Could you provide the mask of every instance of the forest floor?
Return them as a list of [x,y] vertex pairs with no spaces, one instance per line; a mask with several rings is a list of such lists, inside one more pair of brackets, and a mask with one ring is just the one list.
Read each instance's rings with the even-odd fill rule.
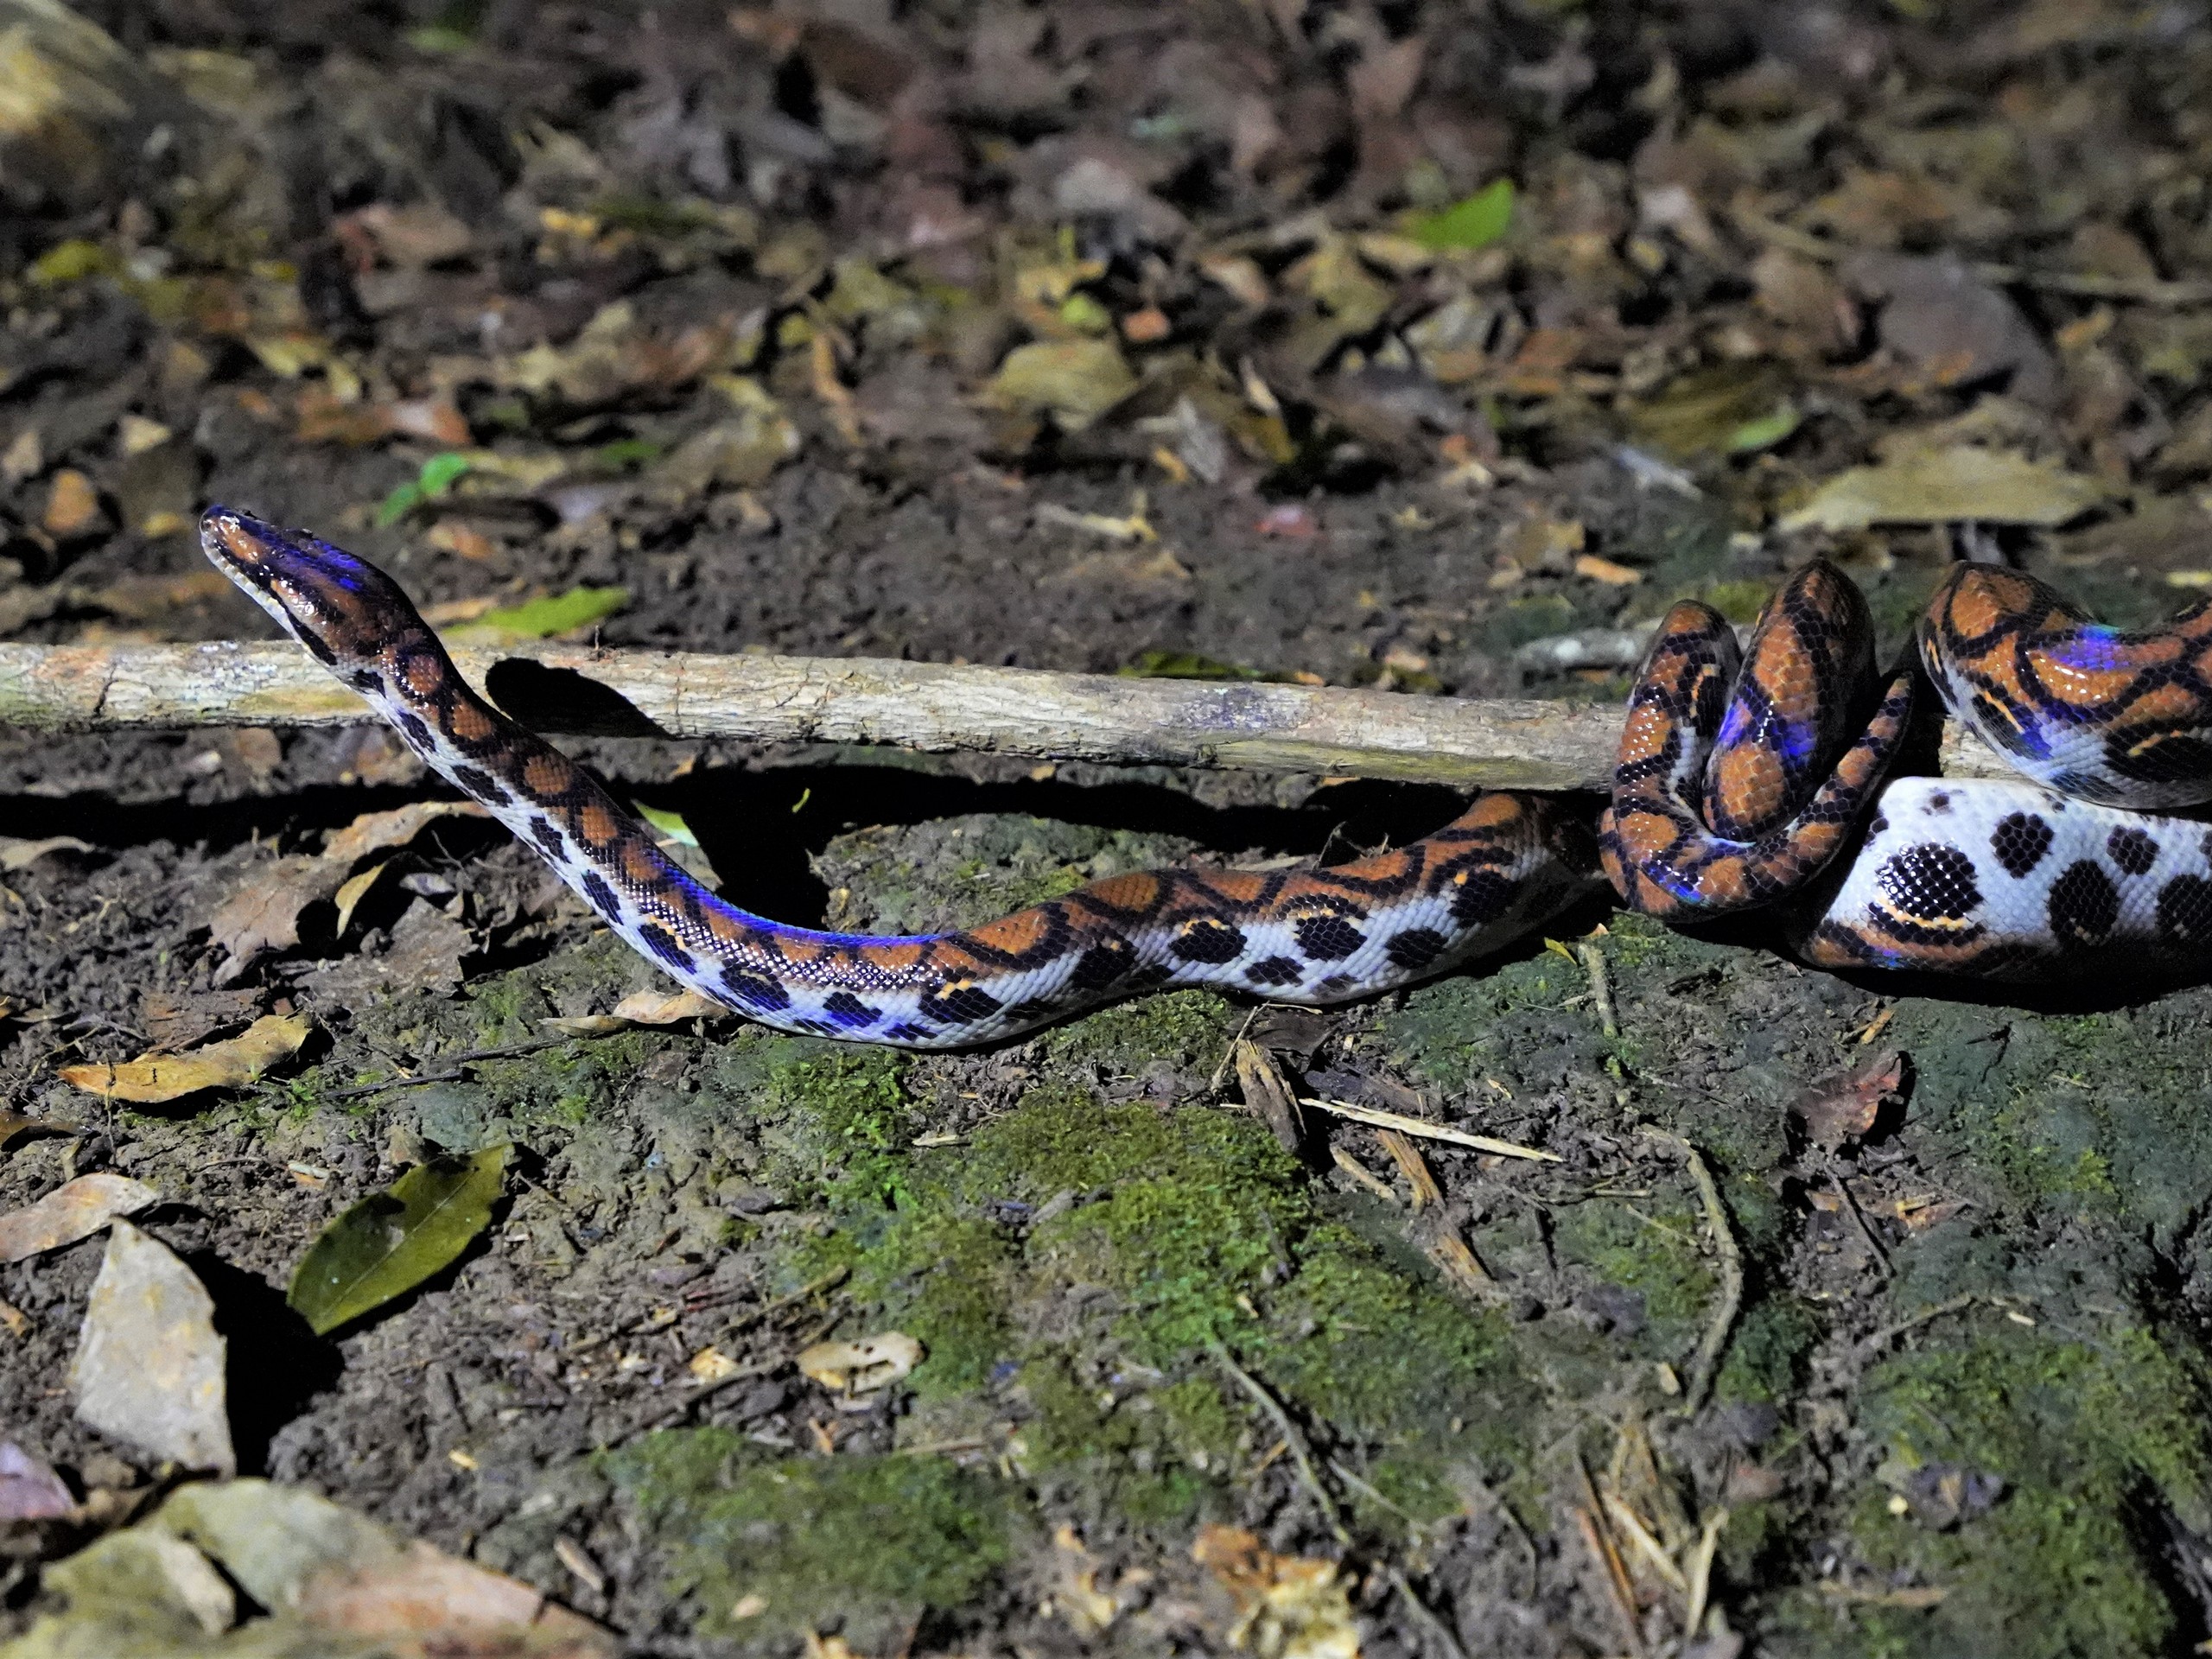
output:
[[[340,831],[445,791],[380,727],[0,738],[0,1218],[94,1173],[156,1188],[137,1220],[213,1297],[237,1472],[301,1488],[574,1608],[639,1654],[1854,1655],[2171,1655],[2212,1635],[2210,991],[2071,987],[2034,995],[1805,970],[1756,930],[1694,938],[1592,904],[1498,962],[1326,1014],[1180,993],[1122,1004],[984,1052],[911,1056],[772,1034],[734,1020],[611,1017],[658,977],[495,826],[418,814],[355,861]],[[199,556],[189,526],[210,499],[319,531],[391,569],[442,627],[603,641],[1617,701],[1651,620],[1686,594],[1746,621],[1789,568],[1824,553],[1861,582],[1891,650],[1953,556],[1954,526],[2128,625],[2212,586],[2212,38],[2197,8],[2078,0],[1666,7],[1539,0],[685,3],[86,4],[0,0],[0,642],[264,639],[267,621]],[[1408,785],[599,739],[574,746],[734,899],[789,922],[902,931],[973,923],[1100,875],[1171,861],[1346,856],[1446,821],[1453,798]],[[81,1416],[80,1332],[110,1243],[97,1236],[0,1265],[0,1653],[276,1653],[294,1611],[149,1633],[114,1610],[122,1556],[67,1557],[196,1487],[170,1460]],[[285,1297],[311,1243],[403,1174],[507,1147],[496,1204],[455,1262],[324,1336]],[[68,1082],[60,1068],[207,1050],[272,1015],[306,1022],[297,1053],[245,1084],[132,1106]],[[1300,1089],[1548,1154],[1538,1160],[1313,1116],[1294,1154],[1243,1104],[1237,1053]],[[888,1357],[871,1378],[819,1351],[843,1338]],[[254,1562],[194,1536],[263,1609]]]

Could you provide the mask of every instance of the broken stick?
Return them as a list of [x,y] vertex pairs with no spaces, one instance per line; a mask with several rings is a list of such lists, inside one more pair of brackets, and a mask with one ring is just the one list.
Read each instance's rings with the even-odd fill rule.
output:
[[[1426,697],[1391,692],[1266,683],[1171,680],[899,661],[549,647],[454,646],[453,655],[466,677],[525,724],[545,734],[889,745],[930,752],[967,751],[1106,763],[1351,775],[1474,787],[1562,791],[1601,789],[1609,783],[1622,719],[1618,708],[1548,701]],[[192,645],[55,646],[0,643],[0,724],[50,732],[219,727],[321,727],[374,721],[374,712],[292,644],[226,641]],[[1946,772],[2004,775],[1987,752],[1949,742]]]

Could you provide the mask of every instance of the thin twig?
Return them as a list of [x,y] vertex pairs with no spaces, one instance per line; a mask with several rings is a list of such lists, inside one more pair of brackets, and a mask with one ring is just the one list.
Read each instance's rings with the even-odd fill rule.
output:
[[1732,1326],[1740,1310],[1745,1284],[1742,1260],[1724,1204],[1710,1169],[1698,1150],[1686,1139],[1662,1131],[1649,1130],[1649,1135],[1675,1147],[1683,1158],[1698,1188],[1720,1268],[1720,1295],[1700,1342],[1681,1409],[1684,1415],[1693,1414],[1703,1405]]
[[1335,1100],[1301,1097],[1298,1103],[1352,1122],[1504,1156],[1551,1163],[1565,1162],[1560,1155],[1491,1137],[1472,1135],[1397,1113]]
[[1878,1354],[1896,1338],[1923,1325],[1969,1308],[1983,1299],[1975,1294],[1964,1294],[1924,1308],[1916,1313],[1884,1326],[1863,1338],[1855,1346],[1854,1352],[1861,1357],[1871,1357]]
[[1238,1364],[1218,1338],[1209,1336],[1206,1344],[1215,1360],[1274,1422],[1289,1451],[1300,1481],[1319,1507],[1329,1529],[1339,1543],[1350,1548],[1352,1540],[1336,1497],[1320,1480],[1310,1445],[1302,1431],[1267,1387]]
[[1618,1039],[1620,1033],[1611,989],[1606,959],[1601,949],[1592,942],[1584,941],[1578,945],[1576,955],[1590,982],[1592,1000],[1599,1014],[1602,1033],[1609,1039]]
[[[1207,1345],[1216,1360],[1274,1422],[1293,1459],[1300,1482],[1316,1502],[1332,1535],[1348,1549],[1353,1541],[1337,1497],[1321,1481],[1308,1439],[1270,1390],[1236,1363],[1219,1338],[1208,1337]],[[1386,1575],[1415,1620],[1452,1659],[1466,1659],[1465,1649],[1456,1635],[1422,1599],[1402,1569],[1393,1561],[1382,1564]],[[1332,1465],[1342,1475],[1342,1465]]]
[[1842,1200],[1844,1206],[1884,1276],[1887,1276],[1893,1271],[1888,1255],[1872,1230],[1836,1160],[1831,1155],[1825,1158],[1826,1172]]
[[1645,1651],[1632,1583],[1605,1522],[1603,1507],[1586,1467],[1578,1452],[1573,1461],[1582,1488],[1584,1503],[1571,1507],[1586,1543],[1604,1574],[1631,1654],[1641,1659]]
[[[1995,262],[1974,262],[1969,268],[1981,281],[1999,285],[2029,287],[2085,297],[2121,300],[2162,306],[2183,307],[2212,302],[2212,281],[2128,276],[2044,270]],[[1823,264],[1840,264],[1865,250],[1828,240],[1738,206],[1730,214],[1740,229],[1774,245]]]
[[482,1062],[516,1058],[581,1040],[576,1035],[565,1035],[499,1048],[475,1051],[439,1058],[445,1062],[445,1069],[321,1093],[317,1097],[322,1100],[346,1100],[391,1090],[461,1079],[471,1066]]

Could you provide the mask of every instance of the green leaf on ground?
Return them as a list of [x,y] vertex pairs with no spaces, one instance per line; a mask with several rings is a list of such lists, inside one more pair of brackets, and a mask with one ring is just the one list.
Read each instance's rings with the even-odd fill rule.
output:
[[448,640],[489,642],[553,638],[584,629],[622,610],[631,597],[627,588],[584,586],[489,613],[444,632]]
[[376,522],[381,528],[391,525],[424,501],[442,497],[474,465],[469,456],[455,452],[442,452],[424,461],[416,479],[398,486],[385,497],[377,510]]
[[1408,233],[1426,247],[1436,250],[1478,250],[1496,242],[1510,226],[1515,203],[1515,188],[1510,179],[1502,177],[1451,207],[1414,218],[1407,226]]
[[696,848],[700,843],[683,817],[676,811],[652,807],[634,801],[631,804],[639,815],[665,838],[683,845]]
[[288,1294],[288,1304],[304,1317],[317,1335],[326,1335],[413,1288],[454,1261],[486,1227],[501,1189],[512,1147],[503,1143],[466,1157],[444,1157],[410,1170],[389,1188],[352,1206],[324,1229],[299,1264]]

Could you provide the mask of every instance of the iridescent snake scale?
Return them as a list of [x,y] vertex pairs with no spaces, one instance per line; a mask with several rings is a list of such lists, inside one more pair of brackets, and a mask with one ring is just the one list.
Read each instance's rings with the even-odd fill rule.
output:
[[[1595,841],[1567,805],[1536,796],[1485,791],[1452,824],[1398,849],[1326,868],[1164,871],[1116,876],[972,929],[920,937],[867,937],[791,927],[731,906],[693,880],[589,773],[474,693],[400,588],[377,568],[321,540],[214,505],[200,525],[203,551],[324,666],[364,698],[435,771],[489,810],[642,955],[692,988],[747,1017],[786,1031],[918,1048],[961,1047],[1001,1039],[1135,991],[1203,985],[1311,1005],[1371,995],[1499,950],[1576,901],[1606,875],[1631,907],[1681,920],[1770,905],[1798,911],[1797,948],[1815,963],[2012,975],[2069,965],[2115,945],[2190,955],[2212,931],[2212,872],[2202,825],[2115,809],[2212,798],[2212,622],[2202,610],[2158,634],[2121,635],[2088,623],[2031,578],[1974,565],[1956,570],[1922,625],[1923,659],[1945,698],[2006,755],[2051,787],[1883,779],[1913,714],[1912,676],[1873,689],[1871,628],[1856,588],[1827,564],[1807,565],[1776,594],[1742,652],[1725,620],[1694,601],[1669,612],[1632,696],[1612,801]],[[1857,853],[1840,859],[1870,810],[1872,822]]]

